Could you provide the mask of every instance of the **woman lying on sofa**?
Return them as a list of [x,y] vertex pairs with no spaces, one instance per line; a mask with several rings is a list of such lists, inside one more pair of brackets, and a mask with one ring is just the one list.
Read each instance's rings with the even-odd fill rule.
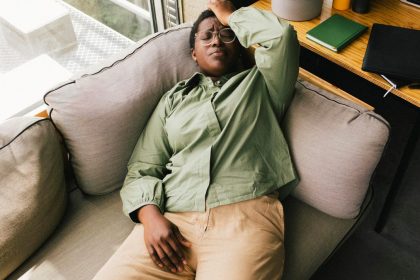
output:
[[[208,3],[209,10],[203,12],[193,26],[190,38],[192,57],[197,63],[201,71],[187,80],[180,82],[162,97],[138,141],[128,165],[128,173],[121,192],[124,211],[137,224],[130,235],[114,255],[96,275],[96,279],[280,279],[283,271],[284,253],[284,237],[283,208],[277,196],[295,184],[297,179],[286,142],[279,124],[292,98],[298,71],[299,47],[295,32],[287,22],[280,20],[271,13],[260,11],[253,8],[242,8],[236,11],[230,1],[214,0]],[[242,56],[244,49],[258,43],[255,53],[255,66],[249,69],[243,69]]]

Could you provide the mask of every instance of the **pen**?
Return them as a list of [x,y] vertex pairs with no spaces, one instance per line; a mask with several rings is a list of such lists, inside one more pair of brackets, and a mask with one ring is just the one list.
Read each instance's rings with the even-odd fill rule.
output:
[[388,94],[388,93],[392,91],[392,90],[397,88],[396,84],[394,83],[385,76],[381,74],[380,76],[388,82],[391,86],[383,96],[385,98]]

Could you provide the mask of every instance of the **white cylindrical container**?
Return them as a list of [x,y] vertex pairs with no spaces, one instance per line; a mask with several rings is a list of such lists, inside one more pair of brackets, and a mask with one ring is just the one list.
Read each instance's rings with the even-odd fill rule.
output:
[[322,8],[323,0],[272,0],[272,10],[278,17],[289,20],[294,21],[303,21],[310,20],[320,15]]

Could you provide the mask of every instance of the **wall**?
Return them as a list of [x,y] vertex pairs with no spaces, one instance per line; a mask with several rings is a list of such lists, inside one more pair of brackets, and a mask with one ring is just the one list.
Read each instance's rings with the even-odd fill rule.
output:
[[183,11],[183,16],[184,22],[191,22],[195,21],[198,16],[201,12],[207,8],[207,4],[208,0],[184,0],[182,1]]

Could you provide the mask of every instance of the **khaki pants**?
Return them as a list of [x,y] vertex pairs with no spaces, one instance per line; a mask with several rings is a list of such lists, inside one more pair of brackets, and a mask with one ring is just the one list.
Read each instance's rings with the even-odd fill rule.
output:
[[117,251],[97,274],[94,280],[117,279],[160,279],[168,279],[231,280],[280,279],[283,271],[284,257],[284,237],[283,208],[275,195],[269,195],[250,200],[209,209],[205,212],[165,213],[165,217],[175,224],[186,239],[192,243],[192,247],[185,251],[188,264],[182,273],[174,273],[163,270],[156,266],[151,259],[144,243],[143,228],[141,224],[135,226],[132,232]]

